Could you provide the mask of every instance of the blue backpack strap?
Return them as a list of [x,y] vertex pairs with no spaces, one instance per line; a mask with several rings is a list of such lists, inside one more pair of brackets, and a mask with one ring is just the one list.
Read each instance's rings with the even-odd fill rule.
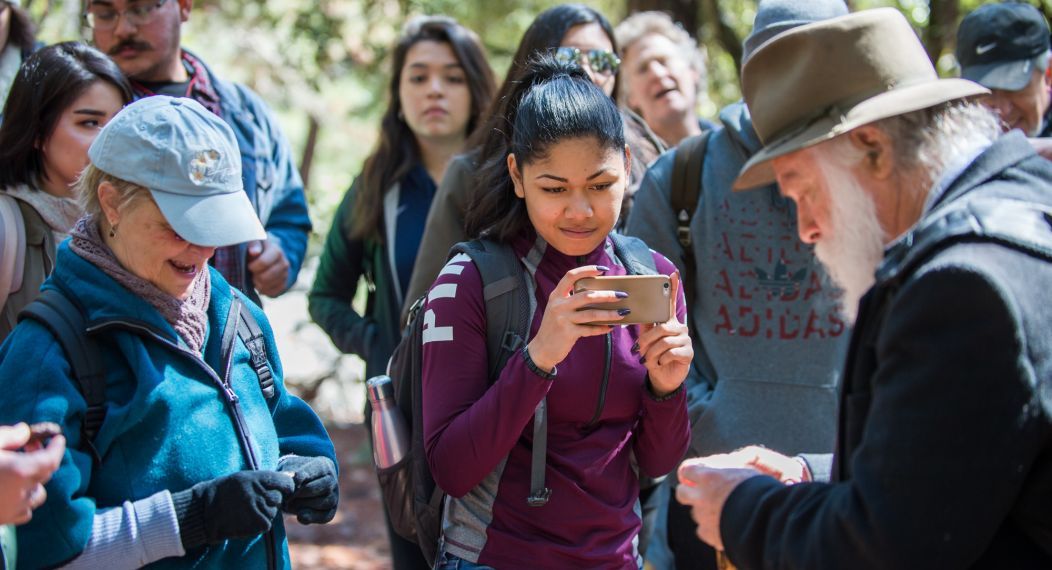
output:
[[97,463],[102,460],[94,445],[94,441],[104,421],[107,413],[105,395],[105,377],[96,342],[88,334],[85,320],[82,310],[64,294],[55,289],[44,289],[37,298],[20,312],[18,319],[32,318],[49,330],[63,348],[80,392],[87,403],[87,409],[82,424],[82,439]]

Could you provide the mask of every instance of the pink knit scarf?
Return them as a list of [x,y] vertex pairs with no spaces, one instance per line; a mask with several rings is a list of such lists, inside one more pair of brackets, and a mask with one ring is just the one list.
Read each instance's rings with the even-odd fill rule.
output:
[[101,237],[96,216],[88,215],[77,221],[70,233],[72,237],[70,247],[76,254],[95,265],[105,273],[132,292],[145,300],[159,312],[193,351],[201,353],[208,323],[207,309],[210,301],[210,280],[207,268],[200,271],[194,280],[190,296],[184,301],[175,298],[151,283],[129,272],[117,259]]

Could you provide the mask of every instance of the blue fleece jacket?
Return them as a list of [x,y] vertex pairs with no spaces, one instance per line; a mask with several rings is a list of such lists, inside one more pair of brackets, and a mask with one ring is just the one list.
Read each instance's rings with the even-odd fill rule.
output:
[[[236,423],[218,383],[221,337],[234,293],[218,272],[210,268],[212,288],[203,356],[189,349],[169,324],[149,304],[69,249],[68,241],[59,247],[57,269],[42,287],[59,289],[82,304],[106,372],[107,417],[94,441],[102,460],[95,465],[81,440],[81,421],[86,407],[61,346],[42,325],[29,319],[19,324],[0,349],[0,423],[51,421],[60,424],[68,439],[68,449],[60,467],[46,487],[48,498],[29,523],[18,528],[18,567],[31,568],[50,566],[74,559],[87,545],[97,512],[168,491],[177,492],[197,483],[251,468],[239,439]],[[231,385],[241,405],[252,454],[260,469],[276,469],[281,455],[326,456],[336,461],[333,446],[317,416],[304,402],[284,391],[282,370],[269,321],[258,307],[245,301],[263,331],[278,394],[265,401],[244,344],[236,341],[230,372]],[[167,558],[150,566],[157,568],[266,568],[266,539],[257,537],[194,549],[181,558]],[[273,521],[278,568],[290,566],[281,517]]]

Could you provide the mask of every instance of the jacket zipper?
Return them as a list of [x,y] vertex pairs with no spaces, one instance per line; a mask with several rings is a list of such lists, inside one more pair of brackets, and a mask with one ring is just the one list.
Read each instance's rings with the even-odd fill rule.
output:
[[[211,380],[219,387],[222,394],[234,419],[235,427],[243,452],[251,470],[259,470],[259,466],[249,438],[249,431],[242,412],[239,398],[234,391],[229,381],[230,368],[229,363],[233,356],[233,349],[227,356],[228,360],[225,364],[226,372],[226,377],[221,379],[209,365],[197,354],[174,343],[162,336],[147,325],[118,319],[109,321],[99,325],[88,327],[87,332],[93,332],[114,326],[121,326],[146,334],[165,345],[191,358],[207,372]],[[265,546],[267,550],[267,565],[269,570],[273,570],[277,567],[276,560],[276,541],[273,528],[265,534]]]

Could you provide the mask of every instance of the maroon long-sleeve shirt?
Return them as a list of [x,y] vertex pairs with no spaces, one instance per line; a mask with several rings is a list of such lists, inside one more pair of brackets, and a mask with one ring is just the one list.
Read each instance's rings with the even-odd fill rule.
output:
[[[462,559],[499,568],[637,568],[636,538],[641,524],[637,504],[639,487],[631,456],[645,475],[658,476],[673,470],[688,446],[689,430],[684,392],[658,402],[645,387],[646,370],[631,349],[639,335],[639,326],[616,327],[611,334],[613,346],[608,388],[597,424],[587,427],[597,408],[605,361],[605,337],[579,338],[551,381],[530,371],[519,352],[511,358],[492,386],[487,376],[486,321],[481,276],[469,258],[462,255],[449,261],[430,291],[425,309],[426,326],[423,351],[424,436],[429,463],[436,481],[448,494],[444,527],[445,548]],[[582,258],[565,256],[530,233],[512,243],[536,285],[536,307],[530,337],[537,333],[550,293],[570,268],[594,264],[609,266],[608,275],[625,275],[608,242]],[[544,507],[529,507],[533,411],[546,396],[549,414],[546,483],[553,493]],[[667,275],[676,270],[661,254],[652,253],[658,270]],[[677,315],[682,322],[686,307],[681,293],[677,301]]]

